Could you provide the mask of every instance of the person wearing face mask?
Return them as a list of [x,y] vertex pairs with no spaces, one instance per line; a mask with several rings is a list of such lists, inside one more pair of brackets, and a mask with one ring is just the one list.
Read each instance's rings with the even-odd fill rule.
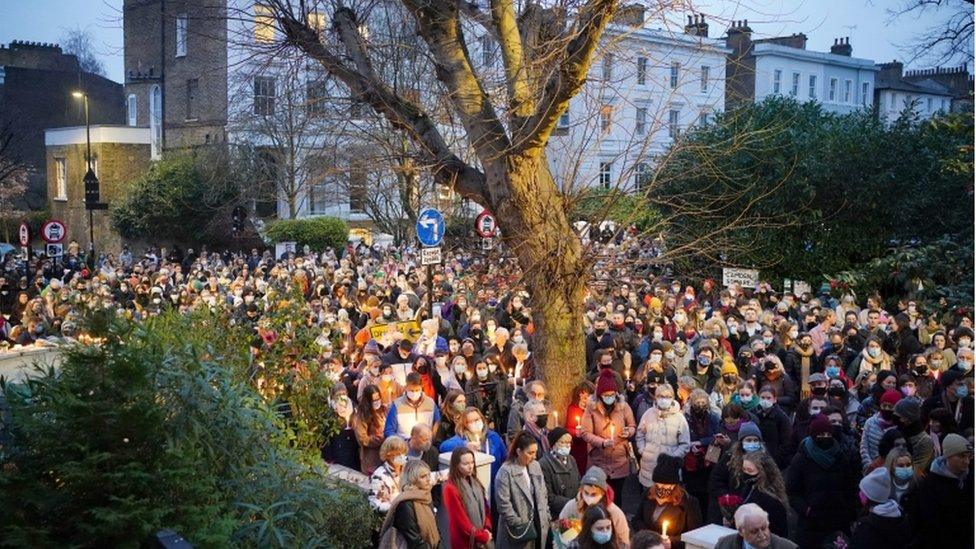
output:
[[800,398],[807,398],[811,393],[809,380],[811,374],[822,371],[819,357],[814,351],[812,338],[807,333],[799,333],[795,344],[786,353],[783,364],[787,374],[800,385]]
[[715,339],[727,355],[734,355],[736,351],[729,339],[729,331],[725,322],[718,318],[712,318],[705,322],[702,329],[704,337],[709,337]]
[[[585,473],[578,483],[578,490],[559,508],[558,519],[578,519],[585,516],[589,509],[596,507],[603,509],[612,525],[614,532],[610,539],[614,540],[616,547],[629,547],[630,530],[626,516],[620,507],[613,502],[614,497],[613,490],[608,483],[606,473],[598,467],[591,467]],[[581,533],[576,542],[580,547],[585,539]]]
[[956,434],[949,434],[943,440],[943,455],[934,460],[926,474],[919,479],[916,488],[906,497],[905,510],[913,527],[910,543],[910,547],[969,548],[974,546],[973,529],[974,502],[973,497],[972,446],[966,438]]
[[666,341],[663,345],[665,353],[665,357],[672,366],[678,376],[690,375],[690,369],[693,365],[694,357],[683,340],[679,340],[672,343]]
[[856,548],[907,548],[911,530],[897,502],[891,496],[892,479],[886,469],[882,468],[873,471],[862,479],[859,484],[859,495],[863,508],[860,517],[854,526],[849,546]]
[[387,404],[381,398],[382,390],[372,385],[367,387],[359,401],[357,410],[352,419],[352,423],[359,449],[360,470],[367,476],[372,474],[382,461],[380,457],[379,450],[384,440],[383,432],[387,410]]
[[956,362],[950,369],[971,377],[973,376],[974,352],[972,348],[961,346],[956,353]]
[[455,389],[451,389],[447,393],[441,406],[441,421],[437,433],[434,434],[433,445],[438,446],[456,433],[456,426],[462,414],[468,408],[466,395],[462,391]]
[[833,435],[833,429],[826,415],[818,414],[810,421],[809,436],[804,438],[787,471],[786,487],[790,502],[798,517],[796,538],[801,547],[820,547],[826,538],[838,532],[848,532],[856,513],[854,504],[858,478],[850,463],[844,461],[842,450]]
[[549,432],[547,436],[550,450],[538,461],[542,470],[546,485],[551,516],[558,516],[567,502],[575,499],[580,487],[580,475],[577,464],[571,453],[572,436],[564,427],[556,427]]
[[635,435],[636,425],[632,411],[622,396],[618,394],[617,383],[611,369],[604,369],[601,373],[596,386],[597,399],[589,404],[583,418],[581,428],[584,439],[590,447],[589,460],[590,466],[597,466],[604,470],[614,491],[615,502],[619,505],[622,500],[624,480],[630,475],[631,452],[629,439]]
[[606,318],[598,316],[594,322],[593,329],[587,336],[585,341],[586,351],[586,364],[591,365],[595,364],[594,360],[597,352],[604,349],[613,349],[613,335],[608,332],[608,324]]
[[720,415],[711,411],[708,401],[708,395],[702,389],[695,389],[691,393],[686,404],[684,415],[689,428],[689,450],[684,459],[683,464],[685,487],[693,497],[703,505],[708,501],[707,483],[714,464],[705,459],[706,453],[713,442],[715,435],[719,433],[721,420]]
[[504,461],[507,454],[506,446],[501,436],[495,431],[490,429],[481,410],[473,406],[469,406],[462,414],[455,428],[456,435],[444,441],[439,447],[440,453],[448,453],[460,446],[465,446],[474,451],[492,455],[495,459],[491,466],[492,479]]
[[790,463],[785,451],[788,446],[791,433],[791,425],[790,418],[779,405],[775,388],[765,384],[759,392],[759,405],[754,414],[756,423],[760,430],[764,448],[769,455],[774,459],[782,470]]
[[360,470],[360,454],[353,423],[356,409],[346,390],[344,385],[336,385],[331,389],[330,407],[335,416],[335,421],[340,427],[339,433],[330,439],[322,449],[321,453],[324,461],[341,465],[356,470]]
[[508,418],[510,406],[506,391],[507,381],[503,375],[497,372],[493,372],[490,364],[483,357],[477,357],[472,368],[474,375],[467,382],[465,386],[465,392],[471,405],[479,408],[488,420],[489,424],[495,428],[504,425]]
[[826,397],[819,397],[813,396],[803,402],[797,411],[794,420],[789,442],[787,446],[784,450],[784,456],[791,461],[803,441],[809,434],[809,430],[812,420],[821,413],[828,403]]
[[568,406],[565,416],[565,427],[572,437],[571,453],[577,465],[579,475],[583,474],[588,466],[588,447],[581,433],[582,420],[586,410],[595,391],[595,387],[590,381],[583,381],[575,387],[572,393],[575,397]]
[[440,412],[433,399],[424,394],[422,375],[417,372],[411,372],[407,375],[405,393],[400,397],[395,399],[388,409],[384,430],[384,437],[398,435],[407,441],[410,437],[410,433],[414,425],[418,423],[425,423],[436,433],[440,419]]
[[717,381],[720,377],[721,365],[714,364],[715,351],[709,347],[704,347],[699,350],[697,355],[689,368],[685,373],[695,379],[699,386],[707,392],[711,391]]
[[680,479],[681,459],[662,455],[656,464],[652,476],[652,485],[645,490],[634,522],[635,530],[647,529],[660,532],[667,522],[667,534],[672,539],[671,548],[682,548],[686,546],[680,539],[680,535],[700,527],[703,523],[700,503],[684,489]]
[[390,508],[391,504],[400,492],[400,476],[407,461],[407,455],[408,447],[406,441],[397,436],[386,437],[380,448],[379,453],[382,462],[375,470],[370,477],[370,487],[368,495],[369,504],[376,512],[385,514]]
[[736,394],[742,382],[738,369],[730,357],[728,360],[724,361],[720,372],[721,376],[715,383],[710,395],[710,401],[713,411],[720,413],[723,408],[732,401],[732,397]]
[[957,424],[959,431],[963,432],[968,428],[973,428],[974,400],[967,384],[966,377],[960,372],[950,369],[943,373],[939,378],[940,389],[922,404],[922,416],[927,419],[933,410],[944,409],[948,411]]
[[933,443],[925,429],[921,417],[921,404],[917,399],[903,398],[894,406],[894,414],[897,427],[904,437],[910,448],[914,467],[921,472],[927,470],[935,456]]
[[795,383],[786,373],[781,361],[777,355],[771,354],[758,363],[752,375],[760,387],[770,387],[777,396],[776,403],[787,415],[791,415],[795,409],[797,401],[797,388]]
[[547,426],[550,419],[544,404],[536,401],[529,401],[523,406],[522,410],[524,421],[521,432],[525,432],[534,437],[539,445],[540,455],[548,453],[550,449],[547,436],[548,432]]
[[875,336],[869,336],[865,342],[864,348],[861,352],[852,362],[848,369],[848,377],[855,376],[862,371],[872,371],[876,372],[884,370],[892,370],[893,366],[893,362],[891,356],[883,350],[883,343],[881,339]]
[[932,396],[936,390],[937,382],[934,371],[931,367],[928,358],[939,360],[942,354],[932,348],[930,351],[924,354],[920,353],[912,357],[909,362],[910,366],[908,373],[904,376],[911,380],[915,388],[915,396],[924,401]]
[[581,521],[581,531],[573,545],[581,549],[614,549],[620,546],[614,540],[616,534],[613,522],[606,509],[599,506],[595,506],[588,509],[584,514]]
[[650,408],[642,415],[636,431],[636,443],[640,461],[638,479],[645,491],[652,483],[652,474],[660,455],[667,455],[683,460],[690,447],[690,430],[679,405],[674,398],[674,392],[670,385],[662,384],[657,386],[654,396],[654,406]]
[[915,486],[919,477],[915,469],[912,465],[911,453],[903,447],[892,448],[888,453],[884,463],[884,467],[889,473],[891,480],[891,485],[890,498],[902,505],[905,503],[905,497]]
[[865,422],[860,444],[860,456],[862,467],[866,470],[873,461],[879,457],[879,444],[885,432],[895,426],[894,407],[902,398],[901,393],[895,390],[886,390],[881,397],[878,412],[872,416]]
[[788,537],[788,511],[786,506],[788,501],[783,477],[777,464],[769,454],[761,450],[749,452],[742,456],[742,463],[740,473],[736,482],[737,486],[735,493],[741,497],[743,504],[755,504],[768,513],[771,532],[782,537]]

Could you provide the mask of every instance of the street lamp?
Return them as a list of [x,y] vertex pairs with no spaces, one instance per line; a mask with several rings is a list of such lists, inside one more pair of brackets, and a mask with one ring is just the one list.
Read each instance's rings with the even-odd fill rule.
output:
[[93,219],[93,212],[98,206],[100,196],[98,179],[92,168],[92,161],[90,129],[89,101],[87,93],[80,91],[72,91],[72,97],[83,99],[84,103],[86,133],[87,157],[87,170],[84,177],[85,195],[85,206],[88,211],[89,217],[89,264],[93,269],[95,262],[94,228]]

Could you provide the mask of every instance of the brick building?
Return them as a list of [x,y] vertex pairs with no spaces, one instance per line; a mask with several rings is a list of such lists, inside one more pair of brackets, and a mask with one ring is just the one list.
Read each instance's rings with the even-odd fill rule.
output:
[[[47,185],[51,216],[67,224],[67,242],[74,239],[86,250],[89,242],[88,212],[85,208],[83,179],[87,170],[86,153],[86,127],[80,126],[47,129],[45,133]],[[92,125],[91,130],[92,166],[100,182],[100,195],[103,202],[113,202],[129,184],[148,170],[150,161],[150,137],[148,129],[121,125]],[[99,253],[105,251],[118,253],[121,247],[121,237],[111,228],[107,210],[100,210],[93,213],[95,243]]]
[[63,53],[59,45],[14,41],[7,45],[0,45],[0,133],[9,132],[11,140],[10,153],[12,157],[29,165],[32,169],[29,180],[28,205],[35,209],[43,206],[46,183],[45,142],[44,132],[46,128],[85,124],[83,102],[71,96],[73,91],[82,90],[88,94],[91,121],[95,124],[123,124],[123,98],[121,85],[101,76],[81,71],[76,56]]

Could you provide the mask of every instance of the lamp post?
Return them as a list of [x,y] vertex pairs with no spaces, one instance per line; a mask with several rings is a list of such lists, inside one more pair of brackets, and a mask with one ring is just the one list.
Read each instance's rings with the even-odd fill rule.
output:
[[84,177],[85,195],[85,206],[88,212],[89,222],[89,266],[94,269],[95,261],[94,228],[93,219],[93,212],[97,207],[100,198],[99,185],[98,179],[92,168],[92,160],[90,130],[89,100],[87,93],[80,91],[76,91],[71,93],[73,97],[83,99],[84,105],[86,133],[86,143],[87,151],[86,155],[87,165],[87,170]]

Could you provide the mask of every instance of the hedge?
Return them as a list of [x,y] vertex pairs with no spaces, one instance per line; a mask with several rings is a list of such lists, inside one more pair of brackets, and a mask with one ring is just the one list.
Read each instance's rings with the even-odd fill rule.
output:
[[291,242],[296,242],[296,246],[300,248],[307,244],[312,250],[321,251],[328,247],[332,248],[338,253],[345,247],[348,241],[349,229],[348,225],[340,219],[332,217],[313,217],[315,218],[278,220],[269,223],[266,230],[266,236],[272,243]]

